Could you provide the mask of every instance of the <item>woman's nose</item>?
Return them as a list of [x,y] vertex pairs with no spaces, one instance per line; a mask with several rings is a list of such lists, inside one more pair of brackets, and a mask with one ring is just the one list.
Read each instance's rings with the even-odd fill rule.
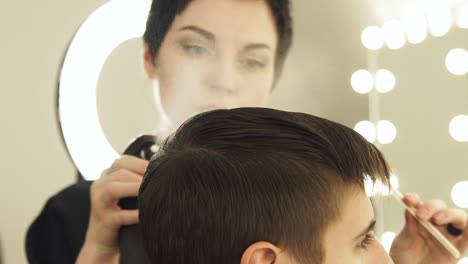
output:
[[209,79],[209,84],[210,88],[220,93],[227,94],[231,94],[235,93],[237,88],[236,85],[236,70],[235,65],[233,60],[226,58],[220,59],[215,63],[211,69]]

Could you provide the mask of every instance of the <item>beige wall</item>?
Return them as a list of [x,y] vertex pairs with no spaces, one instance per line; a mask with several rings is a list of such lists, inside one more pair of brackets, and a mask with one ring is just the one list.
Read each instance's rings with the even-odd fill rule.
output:
[[26,263],[24,252],[24,239],[26,228],[37,214],[49,196],[74,181],[75,173],[72,165],[61,142],[55,116],[55,90],[58,68],[65,48],[76,29],[91,11],[105,1],[59,1],[55,0],[37,1],[11,1],[1,0],[0,5],[0,30],[1,34],[0,55],[0,120],[2,129],[1,134],[0,164],[2,181],[0,195],[0,231],[5,263]]
[[[0,30],[2,34],[0,47],[0,121],[2,125],[0,163],[2,178],[0,197],[0,233],[5,263],[25,263],[24,248],[24,237],[27,228],[49,197],[75,180],[75,170],[62,143],[56,121],[55,91],[60,63],[68,43],[79,26],[91,12],[106,1],[102,0],[61,1],[57,0],[35,1],[0,1]],[[287,62],[283,78],[273,93],[270,106],[282,109],[307,112],[327,117],[350,126],[367,117],[367,97],[354,93],[349,86],[349,79],[352,71],[366,66],[366,52],[360,43],[360,32],[366,26],[376,21],[366,0],[352,1],[316,1],[294,0],[294,12],[296,36],[290,58]],[[150,84],[145,78],[141,66],[141,50],[140,41],[134,40],[123,44],[115,50],[106,63],[99,81],[98,106],[105,132],[116,149],[121,151],[130,138],[137,134],[151,131],[153,119],[150,103],[142,101]],[[384,148],[407,174],[415,175],[410,164],[403,164],[405,157],[404,146],[399,145],[397,150],[391,147]],[[400,211],[392,208],[387,223],[395,231],[401,223]],[[417,180],[404,180],[413,190],[424,191]],[[447,188],[440,192],[431,189],[427,194],[439,194],[448,200]],[[395,63],[394,68],[400,68],[398,62],[389,57],[387,63]],[[411,131],[415,127],[407,127]],[[432,52],[428,49],[423,52]]]

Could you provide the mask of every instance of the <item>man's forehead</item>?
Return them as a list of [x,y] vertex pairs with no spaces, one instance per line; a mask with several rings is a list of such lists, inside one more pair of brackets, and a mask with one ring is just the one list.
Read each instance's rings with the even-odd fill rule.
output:
[[341,234],[341,235],[350,234],[346,236],[353,236],[368,227],[370,223],[374,220],[374,213],[372,205],[370,200],[367,196],[365,192],[361,190],[352,190],[344,193],[340,207],[340,216],[336,222],[330,226],[330,232],[334,233],[334,231]]

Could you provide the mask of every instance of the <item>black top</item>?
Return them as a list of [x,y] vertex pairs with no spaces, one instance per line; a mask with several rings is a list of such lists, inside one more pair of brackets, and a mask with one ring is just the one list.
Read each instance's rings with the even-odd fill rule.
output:
[[[26,236],[26,252],[29,263],[45,263],[49,264],[58,263],[75,263],[84,242],[89,220],[90,212],[90,191],[91,181],[81,181],[66,188],[49,199],[39,215],[30,226]],[[143,136],[136,139],[127,149],[124,154],[136,156],[149,160],[153,153],[151,148],[156,142],[155,138],[151,136]]]
[[49,199],[40,214],[32,224],[27,232],[26,243],[26,251],[29,263],[74,263],[84,242],[89,220],[90,210],[90,186],[92,182],[88,181],[82,181],[63,190]]

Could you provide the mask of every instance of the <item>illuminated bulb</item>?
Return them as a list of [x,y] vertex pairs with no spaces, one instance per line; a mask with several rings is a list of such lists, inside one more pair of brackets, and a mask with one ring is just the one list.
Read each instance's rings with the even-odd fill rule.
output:
[[359,122],[355,125],[354,130],[360,134],[368,141],[372,143],[375,141],[376,137],[376,128],[374,124],[372,122],[365,120],[366,121],[361,121]]
[[463,29],[468,29],[468,4],[465,4],[462,9],[460,16],[457,22],[458,26],[459,27]]
[[423,42],[426,38],[428,34],[427,29],[427,23],[425,15],[421,7],[417,6],[418,5],[414,5],[407,8],[404,13],[403,18],[403,24],[407,37],[409,43],[416,44]]
[[[373,189],[373,194],[377,194],[385,196],[387,196],[391,194],[391,188],[388,187],[380,181],[378,181],[374,184]],[[390,186],[396,189],[399,189],[399,180],[397,176],[393,174],[391,174],[389,180],[390,182]]]
[[399,179],[397,175],[392,174],[390,177],[390,183],[393,188],[398,189],[399,189]]
[[114,49],[129,39],[140,38],[144,32],[147,18],[151,4],[151,0],[137,1],[114,1],[107,1],[107,2],[93,12],[80,27],[72,40],[65,56],[60,75],[58,98],[58,109],[61,128],[64,140],[73,162],[85,179],[90,180],[96,180],[105,168],[109,167],[120,155],[108,141],[102,129],[97,110],[96,98],[96,91],[100,73],[105,62]]
[[454,185],[451,192],[451,196],[453,201],[458,207],[463,208],[468,208],[468,181],[463,181]]
[[370,177],[366,176],[368,177],[365,177],[364,182],[365,191],[368,197],[370,197],[374,195],[374,185]]
[[387,253],[389,253],[393,242],[396,236],[397,235],[393,232],[384,232],[381,237],[382,245]]
[[461,259],[460,259],[457,264],[468,264],[468,257],[466,257]]
[[458,115],[452,119],[449,126],[449,130],[450,134],[456,141],[463,142],[467,142],[468,140],[468,116],[464,115]]
[[388,70],[384,69],[381,69],[377,71],[376,76],[375,83],[377,91],[381,93],[387,93],[393,90],[395,86],[396,80],[394,74]]
[[388,144],[392,142],[393,142],[396,137],[397,133],[396,126],[395,128],[394,124],[389,121],[385,120],[382,120],[377,123],[377,134],[378,142],[382,144]]
[[403,25],[402,25],[400,21],[396,20],[392,20],[385,22],[382,28],[383,36],[383,38],[388,48],[393,49],[398,49],[402,47],[406,42]]
[[365,70],[358,70],[352,75],[351,80],[351,85],[354,90],[358,93],[362,94],[369,93],[372,89],[374,84],[374,80],[372,75],[369,71]]
[[447,68],[449,72],[455,75],[463,75],[467,73],[468,71],[468,53],[466,50],[459,48],[451,50],[448,54],[447,54],[445,62]]
[[361,40],[364,46],[368,49],[373,50],[377,50],[381,49],[383,45],[383,41],[382,32],[380,28],[376,26],[370,26],[368,27],[362,31],[361,36]]
[[440,0],[438,1],[432,1],[428,4],[426,12],[430,32],[432,36],[438,37],[442,36],[449,32],[452,22],[451,10],[447,4]]
[[[371,178],[367,175],[364,180],[364,185],[366,194],[370,197],[377,195],[387,196],[390,195],[391,189],[385,185],[382,181],[378,180],[376,182],[372,182]],[[392,174],[390,177],[390,185],[397,189],[398,189],[399,185],[399,181],[397,176]]]

